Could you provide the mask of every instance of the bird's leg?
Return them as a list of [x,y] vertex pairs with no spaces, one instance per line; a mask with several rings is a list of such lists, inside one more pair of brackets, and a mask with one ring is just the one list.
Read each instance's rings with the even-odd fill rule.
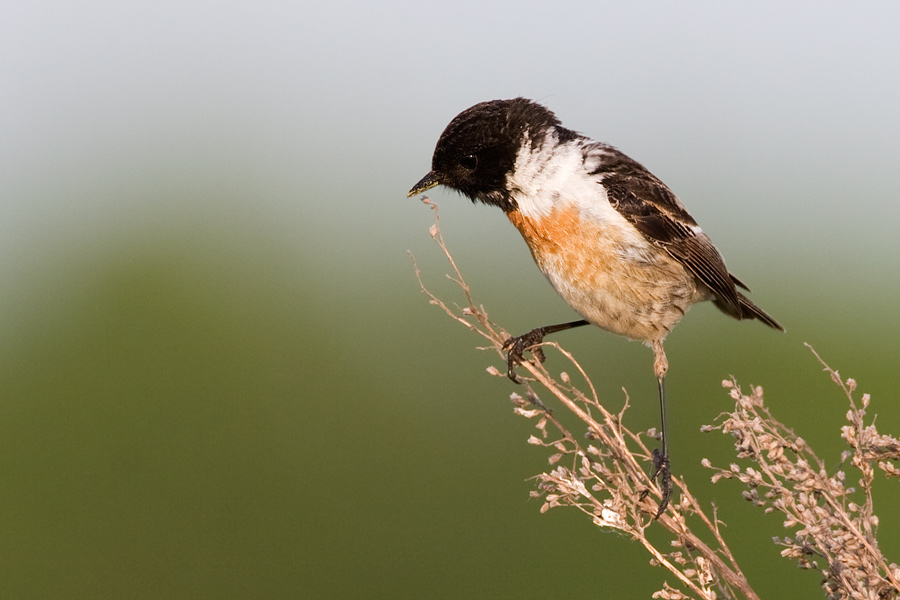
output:
[[502,348],[508,350],[508,376],[514,383],[522,383],[515,372],[515,365],[524,361],[523,353],[530,349],[537,362],[544,362],[544,355],[539,345],[546,335],[590,324],[585,319],[571,322],[535,328],[523,335],[508,338],[503,344]]
[[672,487],[670,465],[667,443],[666,425],[665,390],[664,380],[668,367],[668,363],[661,341],[653,341],[652,346],[655,355],[654,370],[657,377],[659,394],[661,429],[661,441],[662,449],[653,449],[654,472],[651,476],[651,480],[659,479],[661,494],[661,499],[655,518],[659,518],[664,512],[667,506],[673,489]]

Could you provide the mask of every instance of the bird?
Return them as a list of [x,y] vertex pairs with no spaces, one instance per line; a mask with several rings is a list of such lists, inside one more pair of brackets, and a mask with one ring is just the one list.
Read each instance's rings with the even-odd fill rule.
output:
[[651,347],[660,407],[661,449],[653,449],[651,481],[659,481],[661,496],[655,518],[662,516],[672,494],[671,471],[666,432],[665,377],[669,366],[662,342],[694,303],[709,301],[733,319],[755,319],[781,332],[784,328],[737,289],[750,289],[727,269],[722,256],[670,188],[639,163],[616,148],[564,127],[554,113],[540,103],[522,97],[481,102],[463,111],[450,121],[436,143],[429,172],[407,193],[410,198],[441,184],[477,203],[498,207],[523,237],[539,270],[582,319],[537,328],[506,340],[508,378],[520,384],[515,368],[528,350],[537,361],[545,359],[539,347],[546,335],[591,324]]

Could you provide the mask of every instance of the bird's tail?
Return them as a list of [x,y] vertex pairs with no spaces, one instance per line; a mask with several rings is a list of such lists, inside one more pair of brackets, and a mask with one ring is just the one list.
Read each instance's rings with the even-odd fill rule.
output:
[[785,330],[782,326],[769,315],[757,306],[744,295],[738,292],[738,298],[741,310],[741,319],[757,319],[774,329],[784,332]]

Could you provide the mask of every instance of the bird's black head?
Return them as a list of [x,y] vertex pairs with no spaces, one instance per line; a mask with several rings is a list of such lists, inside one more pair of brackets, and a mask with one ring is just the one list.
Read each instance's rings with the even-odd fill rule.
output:
[[458,191],[471,199],[498,206],[505,211],[515,210],[516,206],[506,186],[507,174],[513,171],[518,151],[527,137],[532,148],[540,146],[547,134],[555,128],[562,132],[570,133],[560,127],[560,123],[554,114],[543,106],[525,98],[507,100],[494,100],[477,104],[463,111],[448,124],[438,141],[433,155],[431,172],[410,190],[409,197],[438,185],[443,185]]

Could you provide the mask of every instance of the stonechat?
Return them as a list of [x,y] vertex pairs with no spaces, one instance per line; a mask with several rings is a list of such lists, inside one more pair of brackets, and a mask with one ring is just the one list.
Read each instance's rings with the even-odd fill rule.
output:
[[515,367],[528,349],[541,361],[539,346],[545,335],[589,324],[646,344],[654,351],[654,370],[658,384],[661,421],[661,450],[653,450],[654,479],[659,478],[662,495],[657,518],[665,511],[672,489],[666,434],[665,380],[668,364],[662,342],[692,304],[710,299],[722,312],[737,319],[755,319],[784,332],[781,326],[737,289],[750,290],[729,272],[719,252],[672,191],[643,166],[610,145],[593,140],[563,126],[551,110],[528,99],[484,101],[465,110],[451,121],[437,141],[430,172],[408,192],[411,197],[441,184],[477,201],[499,207],[524,238],[536,263],[555,289],[583,319],[537,328],[506,341],[509,377],[518,383]]

